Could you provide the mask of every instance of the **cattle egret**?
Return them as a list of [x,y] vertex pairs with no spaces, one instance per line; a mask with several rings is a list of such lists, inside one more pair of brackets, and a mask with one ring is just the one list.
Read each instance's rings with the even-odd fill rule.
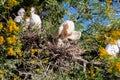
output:
[[23,20],[25,13],[25,9],[24,8],[20,8],[17,14],[19,15],[15,17],[14,21],[18,23],[21,23]]
[[118,39],[117,42],[118,47],[120,48],[120,39]]
[[30,19],[30,28],[32,29],[39,28],[37,29],[41,30],[41,20],[39,16],[40,15],[35,14],[35,8],[33,6],[30,11],[31,14]]
[[25,9],[24,8],[20,8],[19,12],[18,10],[18,15],[24,17],[25,13]]
[[107,50],[105,51],[109,52],[107,53],[113,56],[117,56],[118,52],[119,54],[119,49],[117,45],[118,44],[108,44],[105,49]]
[[[81,36],[81,32],[79,31],[75,31],[75,29],[74,22],[69,20],[67,20],[61,24],[57,32],[57,37],[58,41],[57,45],[60,46],[65,44],[62,42],[65,42],[68,41],[66,42],[70,41],[68,40],[75,41],[79,40]],[[56,34],[55,33],[55,35],[56,35]]]
[[58,32],[58,36],[61,36],[61,38],[65,38],[73,33],[73,32],[75,28],[74,23],[75,22],[68,20],[64,22],[64,24],[63,22],[59,28]]
[[72,41],[76,41],[80,39],[81,35],[81,32],[77,31],[73,31],[73,33],[69,36],[66,38]]

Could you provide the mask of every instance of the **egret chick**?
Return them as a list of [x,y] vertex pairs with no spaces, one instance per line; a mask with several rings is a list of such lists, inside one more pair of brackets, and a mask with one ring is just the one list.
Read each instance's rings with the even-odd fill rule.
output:
[[108,44],[105,49],[107,50],[105,51],[109,52],[107,53],[113,56],[117,56],[118,52],[119,54],[119,49],[117,45],[118,44]]
[[23,20],[25,13],[25,9],[24,8],[20,8],[17,14],[19,15],[15,17],[14,21],[18,23],[21,23]]
[[36,29],[34,28],[41,30],[41,20],[39,16],[40,15],[35,14],[35,8],[33,6],[30,11],[31,14],[30,19],[30,28],[32,29]]
[[62,39],[67,37],[71,35],[73,32],[75,28],[74,23],[75,22],[68,20],[67,20],[61,24],[58,30],[58,37],[59,35]]

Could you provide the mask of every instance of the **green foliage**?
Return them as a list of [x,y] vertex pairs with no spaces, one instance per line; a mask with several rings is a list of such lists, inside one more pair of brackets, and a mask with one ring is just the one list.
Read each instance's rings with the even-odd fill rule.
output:
[[[41,80],[75,80],[91,80],[114,79],[114,77],[116,77],[120,76],[120,59],[118,58],[111,57],[111,56],[107,54],[106,50],[104,48],[108,43],[112,43],[112,44],[118,39],[120,39],[120,19],[115,19],[114,9],[112,5],[106,4],[106,2],[103,6],[98,0],[1,0],[0,3],[0,79],[7,80],[23,80],[21,79],[37,80],[41,78]],[[84,58],[89,61],[89,64],[87,65],[86,72],[83,71],[83,64],[79,63],[80,62],[70,60],[65,58],[62,62],[62,58],[55,59],[55,57],[59,54],[57,53],[53,53],[45,44],[53,38],[56,31],[60,25],[63,21],[62,18],[63,20],[64,15],[67,15],[69,19],[75,22],[76,29],[77,31],[81,31],[82,33],[81,39],[77,42],[78,45],[84,47],[85,51],[86,50],[84,54],[83,53],[83,58]],[[16,24],[13,20],[19,8],[23,7],[26,11],[25,17],[29,17],[30,13],[29,10],[33,5],[36,9],[36,13],[41,16],[42,22],[42,31],[40,35],[37,35],[28,31],[24,32],[22,32],[22,25]],[[109,20],[111,25],[109,27],[104,24],[104,22],[100,19]],[[78,12],[73,14],[69,12],[70,8],[74,9],[78,10],[76,11]],[[83,24],[88,22],[86,21],[90,21],[90,23],[86,28]],[[102,64],[97,66],[93,64],[93,62],[98,62]],[[65,7],[62,6],[67,5],[69,9]],[[92,1],[92,3],[89,2]],[[55,54],[57,55],[52,55]]]

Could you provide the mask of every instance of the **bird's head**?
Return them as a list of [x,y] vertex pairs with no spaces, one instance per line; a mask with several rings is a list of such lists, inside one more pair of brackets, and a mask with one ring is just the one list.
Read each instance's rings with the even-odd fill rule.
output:
[[25,14],[25,9],[24,8],[20,8],[18,12],[18,15],[23,17]]
[[35,8],[33,7],[31,7],[30,13],[35,13]]

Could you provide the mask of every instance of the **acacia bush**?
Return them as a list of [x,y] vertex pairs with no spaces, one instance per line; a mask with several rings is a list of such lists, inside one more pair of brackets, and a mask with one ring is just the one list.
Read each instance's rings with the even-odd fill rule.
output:
[[[105,49],[105,47],[108,43],[115,44],[116,42],[120,37],[120,18],[116,19],[115,17],[115,13],[114,12],[116,11],[112,5],[111,6],[112,1],[108,0],[103,4],[97,0],[73,0],[75,1],[69,0],[29,0],[31,1],[23,0],[1,0],[0,3],[0,79],[5,80],[47,80],[45,79],[52,80],[61,80],[66,79],[68,80],[72,79],[87,80],[100,80],[105,79],[105,80],[109,79],[120,78],[120,61],[119,57],[114,57],[108,54],[108,53]],[[77,31],[81,31],[82,33],[81,39],[76,43],[74,43],[69,46],[67,44],[63,47],[58,48],[55,44],[47,45],[48,41],[52,42],[56,31],[65,18],[62,17],[68,16],[67,17],[67,19],[74,21],[76,28]],[[42,21],[42,31],[39,35],[34,32],[31,32],[28,30],[24,33],[22,24],[18,24],[14,22],[14,19],[17,14],[17,12],[21,7],[25,8],[26,12],[25,17],[26,18],[30,16],[30,9],[33,5],[36,9],[36,13],[41,17]],[[74,59],[72,55],[76,54],[81,58],[79,59]],[[105,23],[104,20],[108,20],[110,25],[106,25],[106,21]],[[70,11],[75,10],[75,13]],[[84,62],[86,64],[86,68],[84,64]]]

